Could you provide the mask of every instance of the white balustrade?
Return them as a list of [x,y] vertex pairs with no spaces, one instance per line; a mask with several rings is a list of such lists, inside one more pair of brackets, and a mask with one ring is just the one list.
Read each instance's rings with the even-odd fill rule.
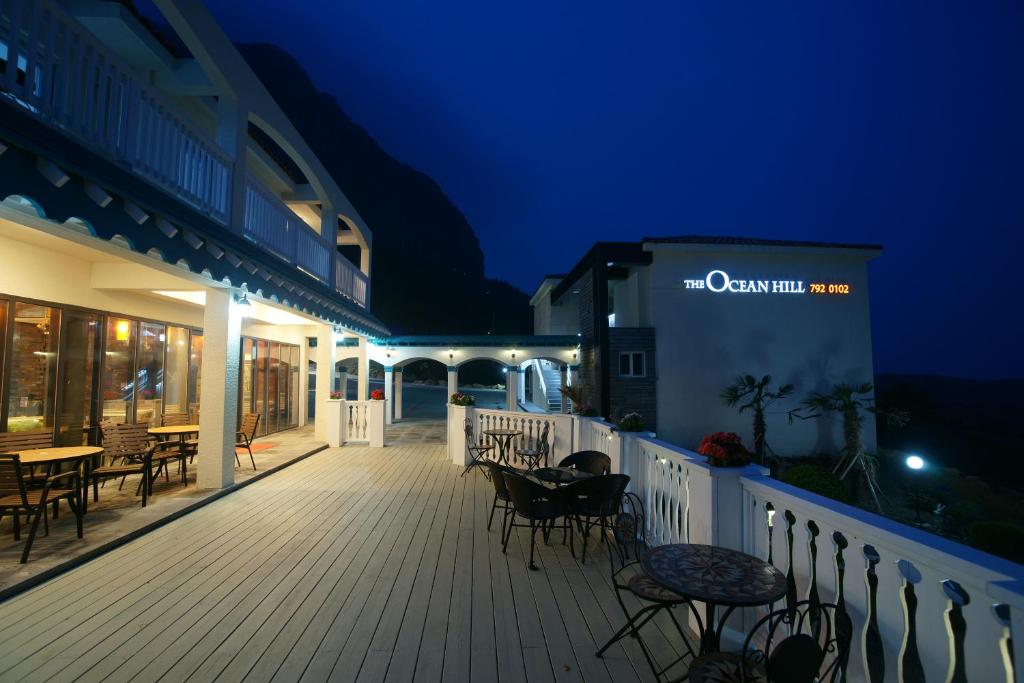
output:
[[340,255],[335,260],[335,290],[353,301],[362,307],[366,307],[367,283],[366,276],[353,264]]
[[536,449],[546,424],[549,430],[549,453],[547,461],[541,461],[539,466],[555,466],[562,459],[574,451],[572,420],[570,416],[449,406],[449,435],[448,442],[451,459],[456,463],[465,462],[466,454],[463,422],[467,417],[472,421],[476,443],[496,445],[490,457],[496,460],[498,455],[498,440],[483,432],[494,429],[509,429],[521,431],[522,435],[513,438],[507,452],[509,464],[518,467],[526,467],[527,463],[515,455],[516,449]]
[[373,400],[357,401],[343,400],[341,410],[341,443],[365,443],[372,447],[380,447],[384,446],[385,412],[386,402]]
[[251,178],[247,182],[246,191],[245,214],[243,224],[243,235],[287,261],[295,261],[295,234],[301,221],[281,200],[273,195],[259,183]]
[[331,247],[325,243],[319,234],[314,231],[304,222],[296,226],[295,236],[296,242],[296,262],[299,267],[323,282],[328,283],[331,275]]
[[231,167],[230,159],[212,140],[194,127],[89,32],[52,0],[11,0],[0,5],[0,60],[4,67],[2,90],[12,101],[39,118],[67,132],[115,161],[127,163],[134,171],[222,223],[226,223],[229,204]]

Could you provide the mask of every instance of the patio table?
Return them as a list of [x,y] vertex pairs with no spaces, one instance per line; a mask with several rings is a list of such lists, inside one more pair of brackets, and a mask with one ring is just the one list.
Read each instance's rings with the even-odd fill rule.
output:
[[48,474],[55,474],[58,466],[64,462],[74,462],[77,467],[83,467],[80,489],[83,515],[87,509],[87,497],[85,488],[88,477],[88,470],[94,458],[103,453],[104,448],[96,446],[69,446],[65,447],[54,447],[26,449],[11,452],[18,455],[22,464],[30,466],[47,466]]
[[568,467],[546,467],[533,470],[530,475],[541,481],[559,486],[569,484],[584,479],[590,478],[595,476],[591,473]]
[[506,429],[489,429],[483,431],[483,434],[490,436],[497,442],[499,453],[498,462],[509,466],[507,455],[511,442],[514,438],[523,434],[522,430]]
[[[687,598],[705,603],[705,617],[700,634],[701,640],[700,655],[718,652],[720,647],[720,635],[728,616],[738,607],[753,607],[772,603],[784,597],[787,591],[787,577],[772,565],[748,554],[721,547],[698,544],[668,544],[653,548],[641,559],[644,572],[660,585]],[[716,624],[715,609],[719,605],[725,608]]]

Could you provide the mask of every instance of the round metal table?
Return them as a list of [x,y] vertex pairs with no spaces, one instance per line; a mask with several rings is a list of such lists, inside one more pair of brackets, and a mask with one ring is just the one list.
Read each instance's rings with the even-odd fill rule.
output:
[[[670,544],[652,548],[641,561],[645,573],[662,586],[688,598],[705,604],[705,620],[701,627],[701,655],[719,651],[721,631],[729,615],[738,607],[749,607],[769,604],[783,598],[787,591],[787,580],[785,574],[766,562],[745,553],[721,547],[697,544]],[[715,608],[720,605],[725,608],[716,623]]]
[[487,429],[482,433],[493,438],[497,442],[499,453],[498,462],[509,466],[507,455],[512,439],[523,434],[522,430],[506,429]]
[[530,474],[538,480],[558,486],[568,484],[595,476],[588,472],[567,467],[546,467],[533,470]]

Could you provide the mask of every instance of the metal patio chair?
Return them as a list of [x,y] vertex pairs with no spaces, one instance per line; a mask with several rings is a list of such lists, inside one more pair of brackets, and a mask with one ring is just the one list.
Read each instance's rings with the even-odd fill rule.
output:
[[588,450],[573,453],[561,460],[558,465],[560,467],[570,467],[596,475],[601,475],[610,473],[610,469],[611,461],[609,456],[599,451]]
[[805,600],[767,614],[756,623],[749,633],[741,651],[708,654],[697,658],[689,665],[690,683],[810,683],[841,680],[841,663],[848,651],[851,633],[841,632],[834,624],[835,605],[812,600]]
[[[695,652],[684,629],[673,612],[673,608],[684,605],[700,618],[693,604],[685,597],[661,586],[643,571],[641,561],[648,549],[646,538],[646,518],[642,502],[634,493],[624,493],[621,508],[612,523],[607,545],[613,586],[618,601],[627,621],[596,654],[600,658],[611,645],[626,636],[635,637],[657,681],[686,657],[695,657]],[[686,650],[684,654],[660,669],[652,652],[641,636],[640,629],[663,610],[668,614],[679,633]],[[635,614],[631,614],[623,598],[624,593],[640,600],[642,607]]]
[[524,447],[515,450],[515,455],[525,462],[528,472],[536,468],[542,459],[546,464],[550,451],[550,422],[545,422],[540,435],[535,438],[528,439]]
[[489,517],[487,528],[490,532],[495,511],[500,508],[502,512],[502,527],[501,538],[504,540],[509,514],[514,511],[503,474],[507,473],[517,473],[514,469],[487,459],[484,464],[488,469],[495,494]]
[[[502,472],[513,510],[508,515],[508,522],[503,540],[503,553],[507,552],[507,546],[513,530],[517,527],[527,528],[531,530],[529,568],[535,571],[539,569],[534,562],[536,535],[538,531],[542,532],[545,543],[549,543],[554,521],[563,518],[563,545],[568,535],[571,543],[571,534],[569,513],[558,490],[548,488],[530,479],[512,472]],[[529,520],[528,524],[516,523],[516,516]]]
[[471,460],[460,475],[463,476],[475,467],[485,467],[486,460],[485,456],[495,449],[495,444],[484,444],[481,440],[479,443],[474,432],[474,426],[471,418],[465,418],[464,423],[464,432],[467,450]]
[[608,474],[580,480],[572,483],[562,489],[561,494],[573,517],[582,539],[581,563],[585,564],[587,547],[591,530],[598,525],[601,529],[601,539],[606,540],[606,531],[621,509],[623,495],[630,480],[629,475],[619,474]]
[[[236,435],[236,448],[245,448],[248,452],[254,471],[256,470],[255,462],[251,448],[251,444],[255,438],[261,415],[258,413],[248,413],[243,416],[241,428]],[[240,461],[236,450],[236,464],[240,466]]]
[[18,454],[0,454],[0,518],[7,513],[12,514],[15,541],[21,538],[20,516],[24,513],[31,522],[31,527],[19,563],[26,563],[38,530],[40,519],[44,522],[44,533],[48,536],[48,505],[52,503],[57,506],[62,499],[67,501],[76,518],[78,538],[83,538],[83,532],[80,476],[77,469],[45,477],[41,488],[31,489],[26,486],[24,469]]

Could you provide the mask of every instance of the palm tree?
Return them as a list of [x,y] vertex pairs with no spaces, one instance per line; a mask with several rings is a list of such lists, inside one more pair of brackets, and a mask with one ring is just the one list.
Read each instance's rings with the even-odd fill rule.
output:
[[861,469],[877,507],[881,511],[876,473],[877,463],[874,457],[864,451],[862,440],[863,432],[863,413],[868,412],[884,418],[890,426],[897,427],[905,425],[910,419],[906,412],[894,409],[883,410],[877,406],[872,395],[873,386],[870,382],[857,385],[839,383],[827,394],[815,393],[801,404],[811,412],[803,415],[798,409],[790,412],[790,422],[795,417],[802,419],[812,419],[828,414],[838,414],[842,417],[844,445],[833,471],[842,481],[856,465]]
[[755,461],[759,464],[764,464],[766,451],[771,451],[766,441],[766,429],[765,410],[773,403],[790,395],[793,390],[793,385],[785,384],[772,391],[768,389],[772,382],[772,377],[766,374],[759,382],[750,374],[737,377],[734,383],[721,392],[720,397],[727,406],[734,407],[738,405],[740,414],[749,409],[753,411],[753,440]]

